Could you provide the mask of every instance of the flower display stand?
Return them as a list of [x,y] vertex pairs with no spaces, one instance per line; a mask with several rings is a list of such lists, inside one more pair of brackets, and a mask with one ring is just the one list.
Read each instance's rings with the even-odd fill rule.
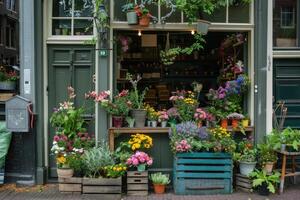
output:
[[63,193],[80,193],[81,195],[82,189],[82,178],[77,177],[73,177],[71,178],[60,178],[58,179],[59,183],[59,191]]
[[251,179],[247,176],[240,174],[236,174],[236,189],[241,190],[247,192],[251,192],[252,190],[252,183]]
[[232,193],[232,171],[233,167],[231,155],[226,153],[206,153],[181,153],[175,155],[174,162],[173,174],[174,172],[173,181],[175,194],[182,195],[196,195],[219,194],[228,194]]
[[112,179],[104,178],[83,178],[82,187],[82,193],[87,196],[89,197],[93,197],[97,199],[115,199],[113,200],[121,199],[122,187],[122,178],[120,177],[115,179],[111,178]]
[[148,194],[148,171],[141,172],[137,171],[128,171],[127,174],[127,193],[128,195],[147,196]]

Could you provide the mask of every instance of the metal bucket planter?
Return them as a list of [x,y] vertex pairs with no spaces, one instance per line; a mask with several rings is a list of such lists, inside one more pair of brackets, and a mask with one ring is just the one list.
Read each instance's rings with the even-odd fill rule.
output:
[[208,32],[209,26],[212,24],[208,21],[202,20],[198,20],[197,23],[197,32],[203,34],[201,35],[206,35]]
[[240,161],[239,168],[240,166],[240,172],[242,175],[249,176],[250,173],[254,171],[256,164],[256,162],[244,162]]
[[9,91],[15,90],[16,86],[16,82],[14,81],[1,81],[0,84],[0,90],[11,90]]
[[127,14],[127,21],[129,25],[134,25],[138,24],[138,18],[136,13],[133,9],[133,11],[128,11]]
[[145,126],[146,114],[146,110],[142,109],[133,109],[135,110],[131,110],[132,119],[133,117],[135,120],[135,127],[140,128],[144,127]]

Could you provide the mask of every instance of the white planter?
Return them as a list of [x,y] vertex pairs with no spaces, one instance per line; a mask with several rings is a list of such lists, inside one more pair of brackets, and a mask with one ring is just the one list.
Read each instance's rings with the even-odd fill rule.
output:
[[256,164],[256,162],[240,162],[239,165],[240,168],[240,172],[242,175],[249,176],[250,173],[254,171]]
[[157,127],[157,121],[151,121],[151,126],[153,127]]
[[163,127],[163,128],[167,127],[167,121],[162,121],[161,123],[161,127]]

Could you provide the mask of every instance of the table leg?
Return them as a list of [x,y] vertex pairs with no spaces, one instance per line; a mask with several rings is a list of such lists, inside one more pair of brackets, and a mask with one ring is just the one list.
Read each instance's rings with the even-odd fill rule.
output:
[[282,194],[283,192],[285,178],[286,170],[286,155],[283,155],[282,166],[281,178],[280,183],[280,187],[279,194]]
[[114,151],[114,131],[113,130],[109,130],[109,147],[111,151]]
[[[296,167],[295,156],[292,156],[292,173],[295,173],[296,171]],[[294,174],[293,179],[293,184],[296,184],[296,177]]]

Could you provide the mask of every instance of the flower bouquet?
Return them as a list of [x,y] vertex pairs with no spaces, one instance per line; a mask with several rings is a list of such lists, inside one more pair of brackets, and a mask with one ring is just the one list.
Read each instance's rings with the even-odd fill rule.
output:
[[129,158],[127,160],[126,164],[129,166],[137,167],[137,170],[141,172],[146,170],[146,166],[151,166],[153,163],[153,159],[146,153],[141,151],[137,151]]

